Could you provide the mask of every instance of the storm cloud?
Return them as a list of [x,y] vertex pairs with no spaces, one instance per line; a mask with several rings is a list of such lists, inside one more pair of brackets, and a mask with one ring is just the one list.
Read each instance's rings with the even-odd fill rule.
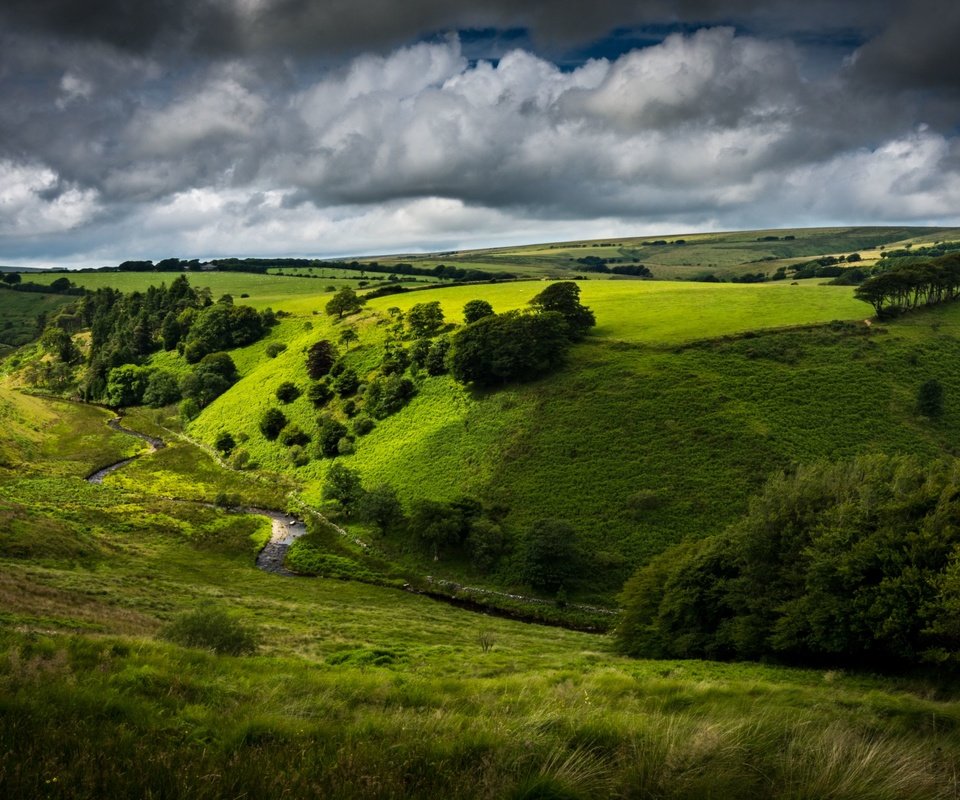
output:
[[960,224],[960,74],[950,49],[960,18],[954,3],[884,3],[636,2],[550,3],[356,0],[326,3],[286,0],[128,3],[47,1],[4,3],[0,25],[0,261],[96,263],[130,257],[290,254],[325,255],[469,246],[528,240],[723,228],[890,222]]

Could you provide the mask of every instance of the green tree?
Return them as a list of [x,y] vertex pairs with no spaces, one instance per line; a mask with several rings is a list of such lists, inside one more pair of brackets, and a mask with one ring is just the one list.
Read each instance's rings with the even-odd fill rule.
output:
[[521,553],[521,572],[523,579],[536,589],[555,592],[576,576],[579,566],[580,557],[576,531],[567,523],[561,520],[546,519],[536,521],[531,525],[523,542]]
[[329,380],[325,379],[314,383],[308,388],[307,396],[310,401],[317,409],[327,404],[334,395]]
[[224,456],[229,456],[236,446],[236,441],[230,432],[226,431],[221,431],[217,436],[214,443],[214,448]]
[[170,370],[162,369],[157,369],[150,372],[142,400],[145,405],[155,408],[159,408],[178,401],[181,397],[177,375]]
[[323,415],[318,421],[319,428],[317,438],[317,446],[320,457],[332,458],[340,453],[339,443],[348,433],[347,427],[329,415]]
[[353,289],[347,285],[338,290],[326,305],[325,310],[327,315],[331,316],[335,315],[340,319],[345,314],[356,312],[361,308],[362,302]]
[[46,328],[41,337],[40,342],[45,351],[57,357],[65,364],[72,364],[80,360],[81,354],[69,333],[59,326],[51,325]]
[[439,301],[432,301],[427,303],[419,303],[410,308],[406,315],[406,324],[412,336],[416,338],[428,338],[434,335],[442,328],[444,321],[444,315]]
[[275,408],[270,408],[262,416],[259,426],[264,437],[271,441],[276,440],[279,435],[287,423],[287,419],[283,412]]
[[107,404],[114,407],[126,407],[140,404],[147,386],[149,372],[146,368],[131,364],[126,364],[110,370],[108,377],[105,398]]
[[12,272],[5,272],[2,279],[5,284],[12,286],[21,283],[21,277],[18,273]]
[[553,282],[529,302],[532,306],[542,312],[557,312],[563,317],[569,327],[570,337],[575,340],[583,338],[589,328],[595,326],[596,322],[593,312],[579,302],[580,294],[580,288],[575,282]]
[[409,521],[409,527],[414,536],[432,555],[435,560],[439,560],[442,549],[459,543],[461,535],[462,519],[459,511],[446,504],[430,500],[421,499],[412,503]]
[[492,306],[488,301],[480,299],[475,299],[466,303],[463,309],[464,320],[465,324],[471,324],[484,317],[493,315],[494,313]]
[[345,327],[340,333],[338,341],[349,350],[350,346],[358,341],[359,337],[355,329],[351,327]]
[[359,505],[358,511],[361,518],[375,524],[382,534],[403,518],[403,511],[399,498],[395,489],[384,483],[365,493]]
[[336,502],[346,516],[350,517],[363,497],[364,493],[358,473],[339,463],[334,463],[328,471],[321,493],[322,499]]
[[278,400],[284,404],[288,404],[294,401],[301,396],[301,391],[293,382],[285,381],[278,386],[275,393]]
[[308,350],[307,361],[307,370],[311,379],[318,380],[322,378],[329,373],[332,367],[337,360],[338,356],[337,350],[331,342],[327,340],[322,340],[312,345]]
[[934,378],[923,383],[918,390],[917,399],[917,408],[919,412],[925,416],[932,418],[941,417],[943,410],[944,391],[942,384]]

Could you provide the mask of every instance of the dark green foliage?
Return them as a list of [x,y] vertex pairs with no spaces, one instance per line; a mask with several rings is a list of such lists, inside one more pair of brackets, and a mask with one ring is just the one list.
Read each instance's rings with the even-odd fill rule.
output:
[[493,315],[494,313],[492,306],[488,301],[480,299],[476,299],[470,301],[465,304],[463,311],[464,320],[465,324],[470,324],[484,317]]
[[942,416],[943,408],[944,390],[942,384],[936,380],[932,379],[923,383],[918,390],[917,399],[917,408],[920,413],[931,418],[936,418]]
[[351,327],[345,327],[340,333],[338,340],[340,344],[345,346],[349,351],[350,345],[358,341],[359,337],[355,329]]
[[296,446],[303,446],[309,443],[311,439],[310,435],[295,424],[289,424],[280,432],[279,439],[282,445],[289,447]]
[[960,514],[960,474],[953,459],[924,463],[913,457],[870,456],[836,464],[820,463],[772,478],[742,519],[724,534],[670,550],[640,569],[623,590],[624,612],[618,634],[619,648],[631,655],[754,659],[771,656],[796,662],[894,668],[914,665],[923,660],[958,662],[960,642],[951,619],[953,597],[945,592],[960,552],[960,530],[955,522]]
[[485,317],[474,323],[461,329],[454,335],[448,361],[452,375],[460,382],[489,386],[533,379],[554,370],[562,363],[569,343],[567,322],[557,311],[536,314],[515,312]]
[[329,469],[322,490],[322,499],[335,501],[343,511],[346,516],[350,516],[356,509],[364,494],[358,473],[339,463],[335,463]]
[[320,457],[334,457],[339,454],[339,444],[341,439],[347,435],[348,431],[346,426],[330,416],[324,415],[318,421],[319,428],[317,436],[317,446]]
[[337,394],[342,397],[346,397],[354,394],[359,386],[359,377],[356,371],[352,368],[344,368],[333,382],[332,387]]
[[214,442],[215,449],[225,456],[229,456],[236,446],[236,441],[230,432],[226,431],[221,431],[217,436]]
[[184,341],[184,355],[188,362],[195,363],[209,353],[245,346],[254,342],[263,336],[265,329],[260,315],[249,306],[236,306],[221,302],[200,310],[195,316]]
[[193,400],[202,408],[207,406],[211,402],[226,391],[239,378],[232,357],[225,353],[212,353],[203,357],[193,372],[187,375],[181,380],[180,389],[182,396]]
[[307,361],[307,370],[311,379],[315,380],[319,380],[330,372],[331,368],[338,358],[338,354],[334,345],[329,340],[322,340],[312,345],[308,350]]
[[953,300],[960,296],[960,254],[955,253],[925,262],[895,266],[868,279],[855,290],[855,297],[873,305],[878,316],[915,308],[922,304],[930,305]]
[[330,386],[329,380],[325,379],[312,384],[308,389],[307,394],[309,400],[314,406],[318,408],[327,404],[334,395],[334,393]]
[[60,359],[63,363],[73,364],[80,360],[81,354],[69,333],[59,326],[51,325],[44,330],[40,342],[45,351]]
[[301,391],[294,383],[287,381],[280,384],[276,390],[276,396],[279,401],[285,404],[291,403],[301,396]]
[[358,513],[361,518],[376,525],[380,531],[384,532],[403,518],[402,507],[396,490],[387,484],[382,484],[365,493],[359,504]]
[[563,317],[568,326],[571,339],[578,340],[583,338],[589,328],[595,326],[596,322],[592,311],[579,302],[580,294],[580,287],[575,282],[557,282],[551,284],[530,301],[531,305],[542,312],[557,312]]
[[394,375],[403,373],[410,364],[410,357],[405,348],[394,342],[388,341],[384,348],[384,354],[380,366],[380,370],[383,375]]
[[353,289],[345,285],[337,291],[325,307],[326,314],[331,316],[335,315],[340,319],[345,314],[353,313],[361,308],[362,302]]
[[172,641],[185,646],[207,649],[219,654],[232,655],[241,655],[255,652],[258,645],[258,637],[255,630],[251,629],[226,611],[209,606],[205,606],[182,615],[164,629],[163,636]]
[[274,358],[287,349],[287,344],[280,342],[270,342],[265,349],[266,355],[270,358]]
[[460,511],[447,504],[430,500],[416,500],[410,508],[409,527],[412,535],[438,560],[442,549],[459,544],[461,539],[463,520]]
[[410,308],[405,317],[406,323],[412,337],[417,338],[428,338],[434,335],[442,328],[444,321],[444,315],[439,301],[432,301],[427,303],[416,304]]
[[418,367],[423,367],[425,363],[432,344],[430,339],[423,338],[415,340],[409,349],[410,363]]
[[9,285],[19,284],[21,281],[21,277],[18,273],[12,272],[4,272],[2,278],[3,282]]
[[302,446],[298,445],[293,445],[289,451],[289,458],[291,463],[296,467],[302,467],[309,463],[310,459],[308,451]]
[[159,408],[175,402],[182,398],[176,374],[168,370],[162,369],[157,369],[150,372],[142,399],[143,404],[155,408]]
[[579,571],[581,559],[575,530],[568,523],[558,520],[545,519],[536,521],[532,524],[523,542],[523,547],[520,554],[520,566],[523,579],[536,589],[554,592],[558,590],[575,577]]
[[504,550],[506,541],[502,529],[496,522],[482,516],[471,520],[469,530],[465,543],[472,564],[480,572],[489,572],[495,565]]
[[271,408],[266,411],[261,419],[259,426],[262,433],[268,440],[276,440],[280,433],[287,424],[287,419],[283,412],[275,408]]
[[444,374],[448,371],[447,358],[450,348],[450,339],[445,336],[437,338],[433,341],[425,360],[424,365],[429,375],[436,376]]
[[107,404],[116,407],[123,407],[141,404],[147,386],[149,375],[149,369],[132,364],[127,364],[111,370],[108,377],[104,399]]
[[374,421],[368,417],[364,416],[360,416],[353,421],[353,432],[355,436],[363,436],[372,431],[375,426]]
[[410,379],[396,375],[392,375],[386,378],[376,377],[368,384],[364,396],[366,412],[377,419],[383,419],[400,410],[415,395],[415,387]]

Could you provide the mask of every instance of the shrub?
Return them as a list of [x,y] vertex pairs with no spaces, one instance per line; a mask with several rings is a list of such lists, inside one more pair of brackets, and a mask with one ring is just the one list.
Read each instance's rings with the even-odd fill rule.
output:
[[276,396],[279,401],[285,404],[288,404],[296,400],[301,395],[301,391],[293,382],[287,381],[280,384],[276,390]]
[[410,379],[394,375],[387,378],[376,378],[369,383],[365,392],[365,409],[369,414],[378,419],[382,419],[400,410],[415,395],[415,387]]
[[536,589],[556,592],[577,574],[579,557],[576,533],[570,524],[560,520],[547,519],[534,522],[529,529],[521,551],[521,571],[523,579]]
[[324,379],[313,384],[308,389],[307,396],[311,403],[318,408],[327,404],[334,395],[333,391],[328,380]]
[[162,635],[167,639],[184,646],[207,649],[219,654],[234,655],[241,655],[255,652],[258,645],[258,637],[255,630],[245,625],[232,615],[223,610],[208,606],[203,606],[195,610],[181,615],[163,630]]
[[488,301],[480,299],[475,299],[466,303],[463,309],[464,323],[470,324],[484,317],[493,315],[494,313],[492,306]]
[[280,342],[272,342],[267,345],[265,352],[269,358],[275,358],[287,349],[287,345]]
[[943,409],[944,390],[942,385],[939,381],[931,379],[922,384],[918,391],[917,400],[917,408],[920,413],[928,417],[935,418],[941,416]]
[[446,337],[440,337],[433,342],[426,358],[424,365],[429,375],[434,376],[445,374],[448,370],[446,359],[450,346],[450,340]]
[[322,416],[318,421],[319,428],[317,436],[317,446],[320,457],[334,457],[339,454],[339,442],[348,432],[346,426],[330,416]]
[[215,449],[225,456],[229,456],[235,447],[236,446],[236,442],[232,434],[226,431],[221,431],[216,438],[214,444]]
[[157,369],[150,373],[143,396],[143,403],[154,408],[159,408],[178,401],[181,397],[177,377],[173,372],[163,369]]
[[253,468],[250,453],[244,448],[238,448],[234,450],[230,459],[230,465],[233,469],[242,470],[250,468]]
[[329,340],[322,340],[312,345],[308,350],[307,361],[307,370],[311,379],[318,380],[329,373],[338,356],[335,346]]
[[387,484],[381,484],[365,494],[359,504],[359,515],[366,521],[374,523],[380,531],[384,532],[397,522],[403,518],[402,507],[396,490]]
[[373,420],[366,416],[362,416],[356,418],[353,424],[353,432],[355,436],[363,436],[372,431],[375,426]]
[[358,473],[339,463],[335,463],[329,468],[321,493],[322,499],[335,501],[348,517],[362,498],[364,494]]
[[311,439],[310,435],[295,424],[288,424],[282,431],[279,436],[279,440],[284,446],[291,447],[296,445],[303,446],[309,443]]
[[351,368],[344,368],[335,379],[332,385],[334,390],[339,396],[344,397],[354,394],[359,386],[359,378],[355,370]]
[[259,427],[265,438],[272,441],[277,439],[280,433],[287,424],[287,418],[279,409],[271,408],[266,411],[261,419]]
[[292,464],[296,467],[302,467],[309,463],[310,459],[309,454],[305,448],[299,445],[293,445],[289,452],[289,457]]

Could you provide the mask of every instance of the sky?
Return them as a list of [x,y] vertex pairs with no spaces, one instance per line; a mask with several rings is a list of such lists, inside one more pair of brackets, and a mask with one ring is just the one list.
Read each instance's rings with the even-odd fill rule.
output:
[[549,241],[702,231],[855,224],[960,225],[960,4],[954,0],[649,0],[477,0],[3,0],[0,10],[0,265],[96,266],[140,258],[241,256],[333,256],[446,250]]

